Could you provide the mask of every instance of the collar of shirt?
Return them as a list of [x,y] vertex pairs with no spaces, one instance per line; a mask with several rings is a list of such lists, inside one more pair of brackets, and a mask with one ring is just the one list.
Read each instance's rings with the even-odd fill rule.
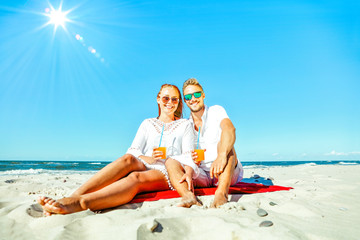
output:
[[[202,130],[205,129],[205,125],[207,120],[208,112],[209,107],[208,106],[204,104],[205,108],[205,109],[201,118],[202,120],[202,125],[201,129],[200,136],[203,136],[204,131]],[[194,127],[195,127],[194,121],[192,115],[190,114],[189,120],[193,123]]]

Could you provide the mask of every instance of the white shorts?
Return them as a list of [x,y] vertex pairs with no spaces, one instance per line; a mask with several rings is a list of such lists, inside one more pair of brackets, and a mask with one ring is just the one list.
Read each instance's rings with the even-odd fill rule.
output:
[[[215,176],[213,179],[211,179],[209,171],[205,171],[204,169],[200,168],[199,169],[200,173],[198,177],[197,178],[193,180],[194,187],[213,187],[218,185],[218,180]],[[233,174],[230,185],[234,185],[239,182],[243,179],[243,168],[240,162],[238,162]]]
[[147,170],[151,170],[152,169],[160,171],[165,177],[169,187],[171,190],[175,190],[171,184],[169,176],[167,170],[163,161],[158,161],[154,164],[150,164],[141,159],[137,157],[134,157],[144,164]]

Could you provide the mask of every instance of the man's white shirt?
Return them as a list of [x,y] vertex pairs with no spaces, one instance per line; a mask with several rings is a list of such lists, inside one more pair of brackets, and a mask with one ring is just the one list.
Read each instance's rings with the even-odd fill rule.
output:
[[[209,107],[205,105],[205,109],[202,118],[202,127],[200,128],[199,145],[199,149],[206,149],[205,154],[205,160],[201,162],[200,167],[206,171],[210,171],[211,163],[217,158],[218,152],[218,144],[221,138],[221,134],[222,130],[220,126],[222,120],[228,118],[229,118],[224,108],[218,105],[216,105]],[[195,130],[194,123],[191,115],[189,118],[193,125],[193,129],[194,137],[196,140],[194,143],[194,149],[196,149],[197,145],[198,131]]]

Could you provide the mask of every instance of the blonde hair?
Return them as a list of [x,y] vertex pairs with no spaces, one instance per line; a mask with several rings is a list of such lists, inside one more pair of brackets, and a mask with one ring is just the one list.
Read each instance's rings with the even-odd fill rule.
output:
[[[182,114],[183,108],[183,103],[180,91],[177,86],[170,84],[163,84],[160,89],[159,93],[157,94],[157,98],[161,97],[160,96],[160,94],[163,88],[170,87],[168,88],[173,88],[178,92],[179,96],[179,101],[178,106],[174,114],[176,118],[180,119],[184,115]],[[161,111],[160,106],[158,103],[158,114],[160,117]]]
[[184,95],[184,91],[186,87],[190,85],[194,85],[200,87],[202,92],[203,90],[203,89],[199,82],[198,83],[197,79],[193,78],[191,78],[187,79],[184,83],[182,89]]

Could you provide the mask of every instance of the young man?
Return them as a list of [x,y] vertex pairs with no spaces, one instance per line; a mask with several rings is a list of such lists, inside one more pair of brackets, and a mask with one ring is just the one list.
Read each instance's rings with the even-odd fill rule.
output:
[[[211,207],[219,207],[228,201],[228,191],[230,186],[235,184],[242,179],[243,171],[241,164],[238,160],[234,149],[235,137],[235,128],[223,107],[217,105],[208,107],[204,104],[205,95],[202,87],[195,78],[190,78],[183,83],[183,93],[185,102],[192,112],[189,120],[193,122],[194,129],[193,130],[196,137],[200,134],[199,141],[199,149],[206,149],[205,154],[205,160],[199,163],[199,172],[195,173],[191,167],[182,164],[175,160],[170,159],[165,163],[173,186],[182,197],[182,203],[178,206],[187,207],[194,205],[201,205],[192,191],[194,187],[205,187],[218,186]],[[197,155],[194,151],[193,158],[196,162]]]

